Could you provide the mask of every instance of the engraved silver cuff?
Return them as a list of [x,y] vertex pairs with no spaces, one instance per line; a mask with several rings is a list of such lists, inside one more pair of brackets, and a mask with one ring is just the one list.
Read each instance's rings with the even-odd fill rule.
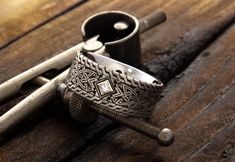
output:
[[69,89],[90,101],[94,103],[102,106],[107,109],[111,109],[116,112],[131,116],[140,117],[148,117],[152,110],[152,109],[156,102],[163,86],[162,82],[146,73],[133,67],[101,55],[99,55],[92,53],[87,53],[83,55],[82,53],[78,53],[72,64],[67,80],[67,85]]

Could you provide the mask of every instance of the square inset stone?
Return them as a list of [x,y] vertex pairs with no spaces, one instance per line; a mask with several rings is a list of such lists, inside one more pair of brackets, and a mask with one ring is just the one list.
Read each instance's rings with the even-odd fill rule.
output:
[[98,83],[97,86],[100,92],[100,93],[102,96],[107,94],[111,92],[113,92],[112,86],[111,85],[109,81],[110,80],[105,80],[105,81]]

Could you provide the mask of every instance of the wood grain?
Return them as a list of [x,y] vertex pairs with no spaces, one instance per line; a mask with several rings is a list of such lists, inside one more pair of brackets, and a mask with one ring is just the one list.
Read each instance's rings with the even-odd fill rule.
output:
[[64,13],[77,6],[82,3],[82,0],[40,0],[41,1],[35,0],[26,1],[20,0],[13,1],[5,0],[0,1],[0,33],[1,31],[0,40],[0,49],[4,48],[18,39],[46,23]]
[[220,161],[224,160],[233,161],[235,152],[234,144],[235,144],[234,124],[235,120],[235,98],[235,48],[231,42],[235,41],[235,25],[234,25],[207,49],[201,53],[199,57],[177,78],[171,81],[163,92],[163,97],[157,105],[152,116],[151,121],[153,124],[171,128],[175,133],[175,143],[169,147],[166,148],[158,146],[156,142],[131,130],[122,128],[105,136],[98,144],[91,147],[78,156],[74,161],[91,161],[101,159],[104,161],[192,161]]
[[[37,29],[0,51],[1,58],[0,63],[1,74],[0,75],[0,83],[17,74],[78,43],[81,39],[79,31],[82,22],[89,16],[100,11],[109,10],[120,10],[125,11],[137,16],[139,18],[144,16],[158,8],[164,9],[168,17],[167,22],[154,29],[142,35],[143,59],[144,64],[150,61],[146,66],[151,73],[158,76],[166,82],[179,73],[205,48],[219,36],[231,23],[235,16],[235,3],[230,1],[215,1],[211,0],[193,1],[189,0],[180,2],[176,0],[166,1],[160,1],[156,0],[148,3],[144,1],[137,0],[130,3],[121,0],[109,1],[98,0],[96,1],[89,1]],[[19,128],[19,132],[15,133],[0,149],[0,161],[49,161],[70,160],[76,157],[75,160],[93,161],[98,160],[104,161],[119,160],[124,160],[128,161],[135,160],[166,160],[176,159],[177,151],[174,152],[177,147],[174,145],[169,148],[161,148],[153,141],[128,129],[119,128],[115,130],[116,126],[111,122],[104,119],[100,119],[93,125],[87,128],[80,128],[81,126],[70,119],[62,108],[60,103],[57,103],[45,106],[45,111],[38,115],[33,117],[29,124],[23,125],[24,128]],[[175,114],[174,122],[164,120],[175,113],[179,109],[181,109],[183,103],[193,98],[193,94],[201,88],[193,86],[199,83],[203,85],[202,81],[196,79],[197,82],[185,87],[183,83],[171,82],[164,92],[164,96],[158,105],[152,119],[153,122],[163,126],[168,126],[178,131],[179,124],[172,127],[172,123],[181,119],[183,124],[187,125],[188,119],[192,114],[186,112],[186,116],[179,118]],[[209,63],[205,62],[199,65],[194,63],[188,72],[193,71],[198,74],[201,73],[196,67],[200,67],[209,68],[214,66],[204,67]],[[196,149],[197,145],[192,145],[191,149],[186,153],[187,157],[180,154],[179,159],[190,158],[192,149]],[[194,75],[182,73],[178,78],[187,81],[188,77]],[[163,66],[159,66],[153,58],[159,56]],[[5,105],[1,109],[7,110],[17,100]],[[191,139],[192,135],[185,133],[183,137]],[[208,75],[212,76],[213,72],[206,73],[204,70],[205,75],[199,75],[202,77]],[[195,128],[198,123],[192,124],[191,128]],[[166,76],[160,75],[167,71]],[[211,56],[205,53],[206,58]],[[172,107],[168,101],[172,101]],[[102,139],[96,143],[98,138]],[[200,108],[193,115],[198,113]],[[215,127],[217,132],[219,127]],[[213,138],[213,133],[209,135]],[[206,142],[202,142],[200,147]],[[225,111],[224,116],[228,115]],[[197,128],[203,130],[203,127]],[[212,99],[209,97],[208,102]],[[188,144],[188,141],[183,144]],[[85,152],[78,156],[83,151]]]

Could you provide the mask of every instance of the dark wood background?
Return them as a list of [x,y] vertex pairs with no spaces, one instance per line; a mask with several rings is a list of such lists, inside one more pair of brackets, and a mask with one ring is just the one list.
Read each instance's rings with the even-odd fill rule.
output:
[[[224,1],[218,0],[186,0],[182,1],[176,0],[154,0],[150,1],[136,0],[131,1],[123,0],[91,0],[87,1],[75,0],[33,0],[29,1],[17,0],[1,0],[0,6],[0,83],[57,54],[81,42],[80,27],[83,21],[94,13],[107,10],[123,10],[140,18],[157,9],[163,9],[167,15],[167,22],[141,35],[143,65],[148,72],[164,81],[166,85],[161,98],[157,104],[149,121],[158,126],[171,128],[175,133],[175,143],[169,147],[161,147],[153,140],[123,126],[119,126],[111,121],[101,117],[97,122],[90,126],[84,127],[72,120],[59,101],[51,103],[45,106],[43,111],[33,116],[13,133],[1,140],[0,155],[0,161],[142,161],[235,161],[235,31],[234,19],[235,15],[235,1],[231,0]],[[1,106],[0,113],[2,114],[8,110],[21,99],[27,95],[25,94]]]

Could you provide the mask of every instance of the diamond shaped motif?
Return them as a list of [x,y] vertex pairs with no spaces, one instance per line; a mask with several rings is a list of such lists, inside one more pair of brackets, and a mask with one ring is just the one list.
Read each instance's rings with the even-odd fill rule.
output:
[[97,86],[101,96],[103,96],[110,93],[114,92],[112,87],[109,81],[110,80],[106,80],[104,81],[103,81],[97,84]]

